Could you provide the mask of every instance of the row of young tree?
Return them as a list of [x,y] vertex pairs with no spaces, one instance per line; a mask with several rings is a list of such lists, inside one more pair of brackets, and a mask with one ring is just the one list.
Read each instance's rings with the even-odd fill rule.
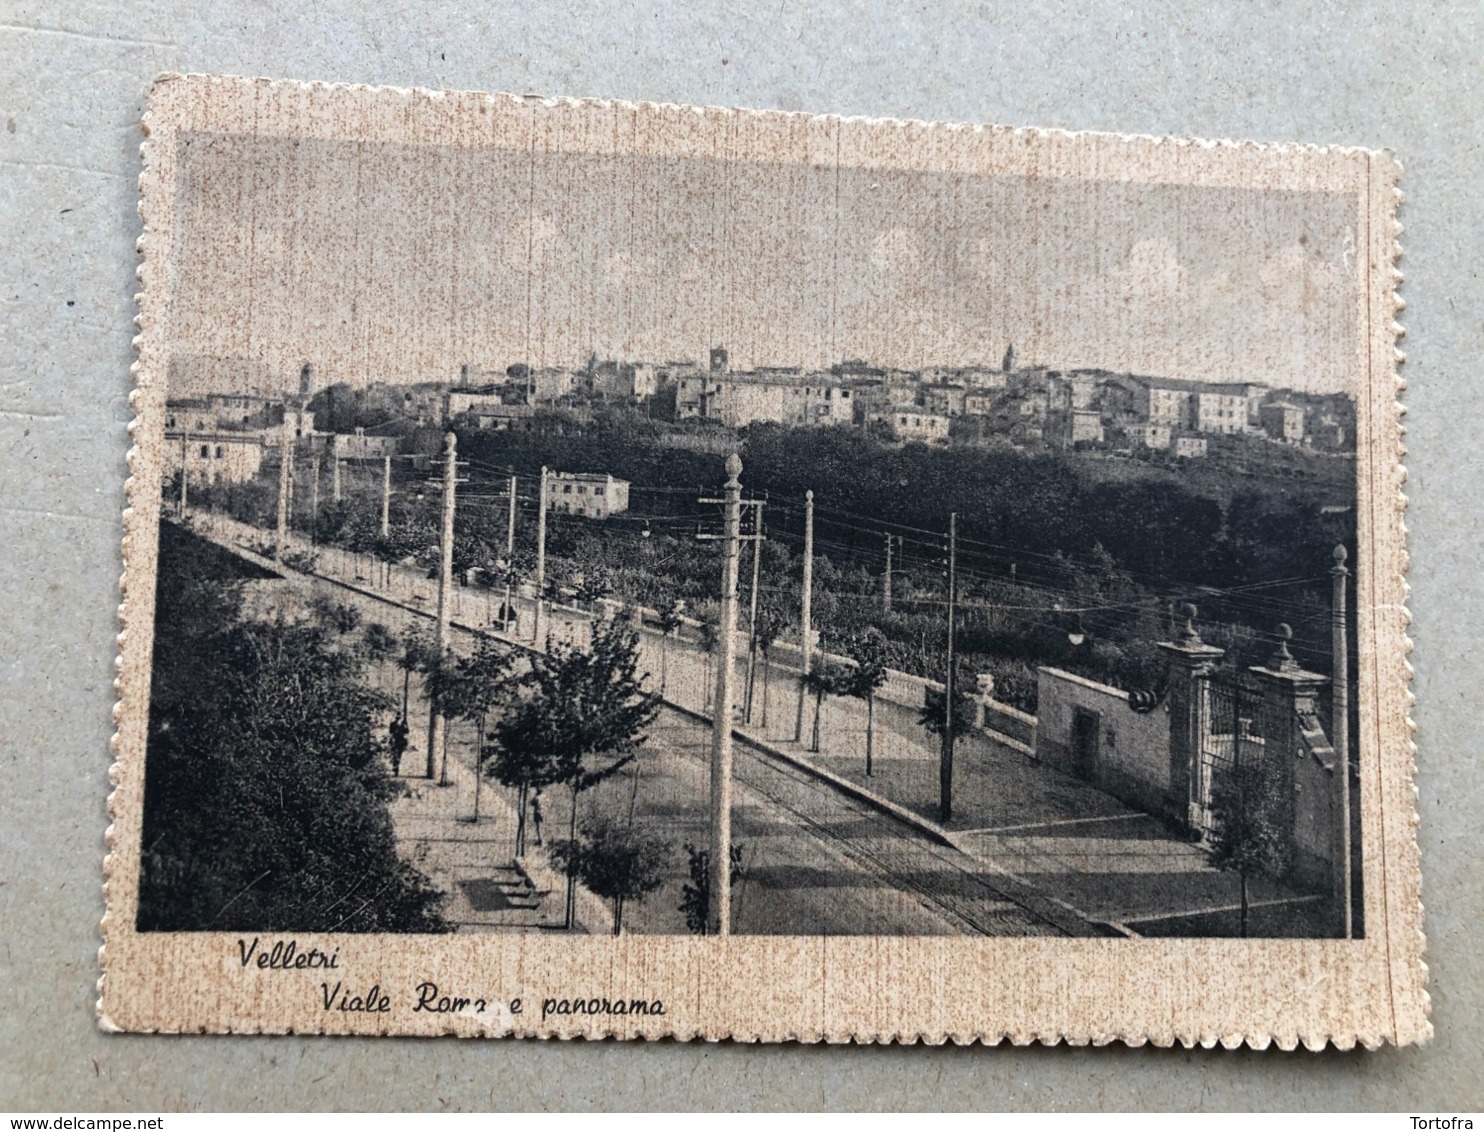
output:
[[[478,820],[481,788],[487,779],[510,791],[515,812],[514,853],[518,859],[528,854],[533,810],[544,791],[561,790],[567,794],[567,834],[546,847],[564,877],[563,926],[569,930],[577,923],[577,891],[579,883],[611,905],[613,934],[622,932],[626,906],[658,890],[672,870],[674,845],[653,832],[639,816],[640,754],[662,698],[647,689],[639,668],[637,633],[617,618],[596,621],[586,647],[555,643],[546,653],[520,656],[489,638],[480,638],[466,655],[447,654],[440,660],[426,635],[412,630],[380,657],[394,662],[404,674],[400,722],[405,732],[412,674],[420,674],[431,709],[473,724],[477,735],[474,820]],[[708,852],[686,845],[689,875],[679,908],[692,932],[705,933],[708,896]],[[589,804],[599,784],[620,780],[627,773],[628,786]],[[626,791],[627,803],[613,804]]]
[[[440,930],[436,895],[415,871],[396,862],[387,824],[365,823],[387,796],[380,760],[396,765],[406,750],[410,677],[419,674],[436,709],[476,725],[479,738],[477,790],[488,778],[514,791],[517,811],[516,853],[524,854],[529,800],[543,789],[563,788],[569,793],[569,829],[550,851],[567,878],[563,922],[574,924],[577,882],[612,903],[614,932],[621,930],[625,905],[654,891],[663,881],[672,847],[635,824],[632,800],[627,815],[583,804],[592,789],[633,766],[659,698],[643,689],[633,631],[615,619],[596,623],[591,649],[557,648],[522,665],[504,647],[484,638],[468,656],[436,659],[427,640],[413,633],[399,641],[378,623],[361,627],[355,608],[320,600],[308,622],[242,623],[234,584],[210,582],[209,548],[166,527],[161,577],[171,599],[161,604],[146,824],[151,833],[141,893],[140,926],[230,928],[239,924],[305,930],[305,872],[315,879],[316,891],[337,892],[324,875],[345,852],[346,839],[370,839],[366,899],[329,904],[339,930]],[[1270,817],[1265,782],[1256,768],[1238,767],[1217,785],[1214,860],[1242,880],[1242,932],[1246,934],[1248,877],[1284,875],[1286,842]],[[838,645],[853,663],[844,666],[821,657],[803,678],[803,690],[814,702],[810,749],[819,750],[821,705],[826,696],[855,696],[866,703],[865,774],[873,774],[875,698],[892,657],[889,639],[870,624]],[[375,720],[388,706],[363,690],[358,668],[364,662],[393,661],[403,669],[402,708],[380,741]],[[288,747],[263,741],[265,733],[284,741],[289,718],[307,725],[313,702],[331,713],[328,728],[307,728],[323,757],[304,764],[288,758]],[[252,848],[237,858],[242,868],[218,879],[202,843],[209,822]],[[773,598],[759,603],[759,646],[766,690],[768,653],[791,619],[782,603]],[[289,781],[294,803],[263,819],[259,751],[269,759],[280,788]],[[332,793],[342,800],[370,796],[335,823],[312,821],[300,803],[328,803]],[[705,907],[704,870],[689,846],[692,878],[682,908],[695,931],[706,919],[690,915],[689,903]],[[204,798],[220,801],[222,788],[235,794],[231,807],[251,828],[201,813]],[[249,759],[227,725],[241,704],[249,706],[244,725],[259,744]],[[930,697],[920,723],[939,737],[946,726],[941,695]],[[1088,575],[1090,586],[1123,584],[1107,559]],[[673,602],[660,616],[667,641],[683,617]],[[221,648],[230,656],[236,680],[218,680]],[[958,696],[954,729],[967,728],[967,699]],[[185,572],[166,569],[181,552],[196,560]],[[212,625],[232,628],[228,636],[201,635]],[[350,736],[345,749],[332,750],[331,736]],[[660,686],[663,691],[667,655],[662,648]],[[306,864],[285,867],[284,856]]]

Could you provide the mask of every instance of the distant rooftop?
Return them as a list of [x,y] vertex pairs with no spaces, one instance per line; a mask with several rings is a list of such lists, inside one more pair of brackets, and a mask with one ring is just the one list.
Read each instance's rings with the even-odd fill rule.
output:
[[839,375],[826,371],[805,372],[797,369],[761,369],[714,375],[717,381],[734,384],[797,388],[803,385],[826,385],[843,388],[856,388],[880,384],[880,378],[856,375]]
[[589,482],[606,483],[610,481],[620,483],[629,482],[613,476],[609,473],[548,471],[548,478],[577,482]]
[[[1131,374],[1109,374],[1114,378],[1143,385],[1147,387],[1201,393],[1212,393],[1236,396],[1246,396],[1246,391],[1250,388],[1268,388],[1267,384],[1256,381],[1233,383],[1204,382],[1188,379],[1156,377]],[[1077,372],[1108,372],[1106,371],[1073,371]]]

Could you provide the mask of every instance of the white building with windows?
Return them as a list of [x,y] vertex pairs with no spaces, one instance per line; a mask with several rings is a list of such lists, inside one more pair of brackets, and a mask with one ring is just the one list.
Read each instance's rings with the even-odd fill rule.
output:
[[1070,443],[1102,443],[1105,439],[1102,417],[1097,410],[1089,408],[1076,408],[1070,412],[1067,424]]
[[1265,404],[1260,408],[1260,419],[1264,430],[1271,439],[1293,445],[1302,444],[1305,438],[1305,412],[1302,407],[1288,402],[1279,401]]
[[548,472],[546,488],[548,507],[553,511],[596,519],[603,519],[628,510],[630,483],[607,474]]
[[737,429],[759,421],[795,426],[850,425],[854,420],[854,396],[862,383],[828,374],[775,369],[743,374],[700,373],[681,378],[677,390],[677,416],[715,420]]
[[883,423],[889,425],[896,437],[903,441],[917,441],[927,443],[945,443],[949,437],[951,418],[945,414],[936,414],[910,408],[893,408],[872,413],[868,419],[873,423]]
[[467,414],[477,415],[489,409],[502,407],[504,402],[500,393],[455,391],[448,394],[447,405],[447,416],[451,418]]
[[217,431],[219,427],[219,417],[217,409],[204,399],[174,399],[167,402],[166,415],[166,426],[167,435],[172,432],[204,433]]
[[259,434],[236,432],[198,432],[166,429],[163,457],[163,472],[167,481],[184,466],[188,484],[241,483],[255,479],[263,463],[264,445]]
[[721,381],[712,374],[692,366],[680,372],[676,378],[676,414],[680,419],[709,418],[715,415],[713,404],[721,388]]
[[1253,421],[1253,404],[1266,388],[1257,383],[1216,383],[1126,375],[1110,375],[1107,385],[1117,392],[1109,398],[1109,407],[1121,409],[1132,421],[1186,429],[1205,435],[1231,435],[1247,432]]
[[367,434],[364,429],[358,427],[353,434],[333,434],[330,448],[333,458],[344,460],[379,460],[397,455],[400,443],[400,437]]
[[1245,386],[1219,386],[1193,393],[1190,425],[1195,431],[1205,434],[1228,435],[1245,432],[1248,428],[1248,402]]
[[1172,428],[1167,424],[1150,422],[1129,425],[1126,430],[1130,443],[1136,447],[1163,450],[1169,449],[1172,441]]

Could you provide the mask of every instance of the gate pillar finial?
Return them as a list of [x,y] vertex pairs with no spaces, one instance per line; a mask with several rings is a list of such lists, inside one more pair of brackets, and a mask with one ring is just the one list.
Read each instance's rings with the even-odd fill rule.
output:
[[1168,816],[1186,823],[1193,833],[1200,833],[1201,823],[1193,790],[1197,783],[1196,771],[1204,735],[1209,729],[1209,701],[1207,683],[1212,668],[1225,654],[1224,649],[1203,643],[1195,624],[1198,611],[1194,605],[1185,602],[1178,610],[1185,623],[1175,641],[1158,644],[1169,666],[1170,770],[1166,809]]

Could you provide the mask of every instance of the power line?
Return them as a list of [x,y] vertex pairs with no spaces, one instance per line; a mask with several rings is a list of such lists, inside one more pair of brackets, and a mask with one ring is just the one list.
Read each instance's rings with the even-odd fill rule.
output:
[[[904,545],[927,550],[937,557],[943,553],[944,532],[874,517],[864,516],[842,508],[816,503],[817,522],[844,528],[865,538],[888,531],[899,534]],[[960,534],[960,548],[987,552],[990,559],[1013,565],[1019,563],[1037,563],[1055,569],[1079,569],[1075,556],[1059,556],[968,537]],[[1131,581],[1178,595],[1189,593],[1201,585],[1120,566],[1116,570]],[[693,496],[699,489],[630,483],[631,492]],[[786,496],[769,502],[786,514],[797,516],[802,510]],[[503,467],[478,460],[469,460],[470,464],[506,475],[521,474],[508,466]],[[961,564],[959,569],[969,577],[992,583],[994,576],[967,569]],[[1304,611],[1305,607],[1295,603],[1276,602],[1269,605],[1271,609]],[[826,540],[836,549],[854,555],[860,553],[856,547],[831,540]],[[1249,587],[1227,587],[1222,594],[1238,593],[1248,588],[1255,589],[1270,583],[1257,583]],[[692,515],[668,516],[658,521],[681,522],[689,520]],[[1028,579],[1016,579],[1013,584],[1024,585],[1034,584]],[[1048,590],[1055,588],[1042,584]]]
[[[1171,601],[1195,597],[1227,598],[1231,596],[1291,585],[1320,583],[1326,580],[1322,575],[1277,579],[1222,588],[1144,575],[1146,588],[1162,591]],[[1077,597],[1075,591],[1025,577],[1007,578],[966,569],[960,564],[960,572],[984,585],[1012,585]],[[1303,603],[1271,599],[1256,598],[1243,602],[1254,610],[1310,612],[1311,607]],[[872,543],[866,540],[858,547],[831,539],[820,539],[821,544],[851,556],[874,556]],[[944,542],[909,539],[903,545],[924,546],[933,552],[930,561],[936,564],[942,560]],[[1079,570],[1079,563],[1073,558],[1060,559],[1030,555],[1048,560],[1059,570]],[[1140,575],[1118,567],[1115,572],[1137,585]],[[904,555],[901,570],[909,572],[911,564]],[[836,521],[832,525],[843,525]]]
[[[942,532],[867,516],[817,503],[816,510],[828,512],[849,521],[851,528],[876,533],[886,529],[929,537],[925,539],[904,540],[914,545],[941,549],[944,537]],[[1060,569],[1077,567],[1076,557],[1069,555],[1057,556],[959,535],[959,544],[993,552],[992,557],[1011,563],[1034,561],[1044,563]],[[1118,565],[1116,569],[1131,580],[1153,586],[1173,587],[1187,589],[1200,583],[1190,583]],[[796,511],[795,507],[781,498],[774,506],[785,511]],[[838,520],[824,519],[833,525],[840,526],[848,525]]]
[[[1306,624],[1322,617],[1313,604],[1285,599],[1272,591],[1325,581],[1321,575],[1276,579],[1221,588],[1161,577],[1115,565],[1115,576],[1152,592],[1121,600],[1088,601],[1084,591],[1033,576],[1005,575],[972,566],[973,561],[1032,565],[1035,573],[1048,569],[1085,571],[1088,567],[1075,556],[1049,555],[959,535],[960,551],[970,551],[967,562],[961,553],[958,570],[967,595],[963,609],[1014,612],[1096,613],[1141,610],[1161,602],[1193,599],[1233,605],[1254,616],[1288,616],[1291,623]],[[902,548],[897,570],[911,587],[913,576],[924,568],[941,569],[946,540],[943,532],[856,513],[840,508],[817,504],[817,522],[838,531],[838,537],[815,535],[818,546],[843,567],[872,571],[880,533],[895,534]],[[638,513],[629,511],[605,517],[604,523],[622,530],[641,528],[680,538],[690,528],[713,520],[705,513]],[[1049,604],[975,601],[974,591],[1005,589],[1044,595]],[[510,504],[509,490],[491,493],[477,491],[461,493],[459,501],[482,513]],[[693,496],[696,489],[631,483],[631,492],[661,496]],[[481,471],[521,477],[519,470],[478,459],[464,459],[459,462]],[[575,529],[593,521],[590,517],[553,510],[548,517],[557,525]],[[947,604],[937,599],[912,593],[910,587],[898,599],[917,607]],[[798,517],[801,509],[785,496],[768,501],[786,516]],[[785,522],[774,527],[774,538],[793,545],[801,538]],[[876,601],[877,596],[836,592],[838,599]],[[426,473],[408,482],[431,487],[438,481]],[[517,493],[517,502],[530,507],[539,501],[533,495]]]

